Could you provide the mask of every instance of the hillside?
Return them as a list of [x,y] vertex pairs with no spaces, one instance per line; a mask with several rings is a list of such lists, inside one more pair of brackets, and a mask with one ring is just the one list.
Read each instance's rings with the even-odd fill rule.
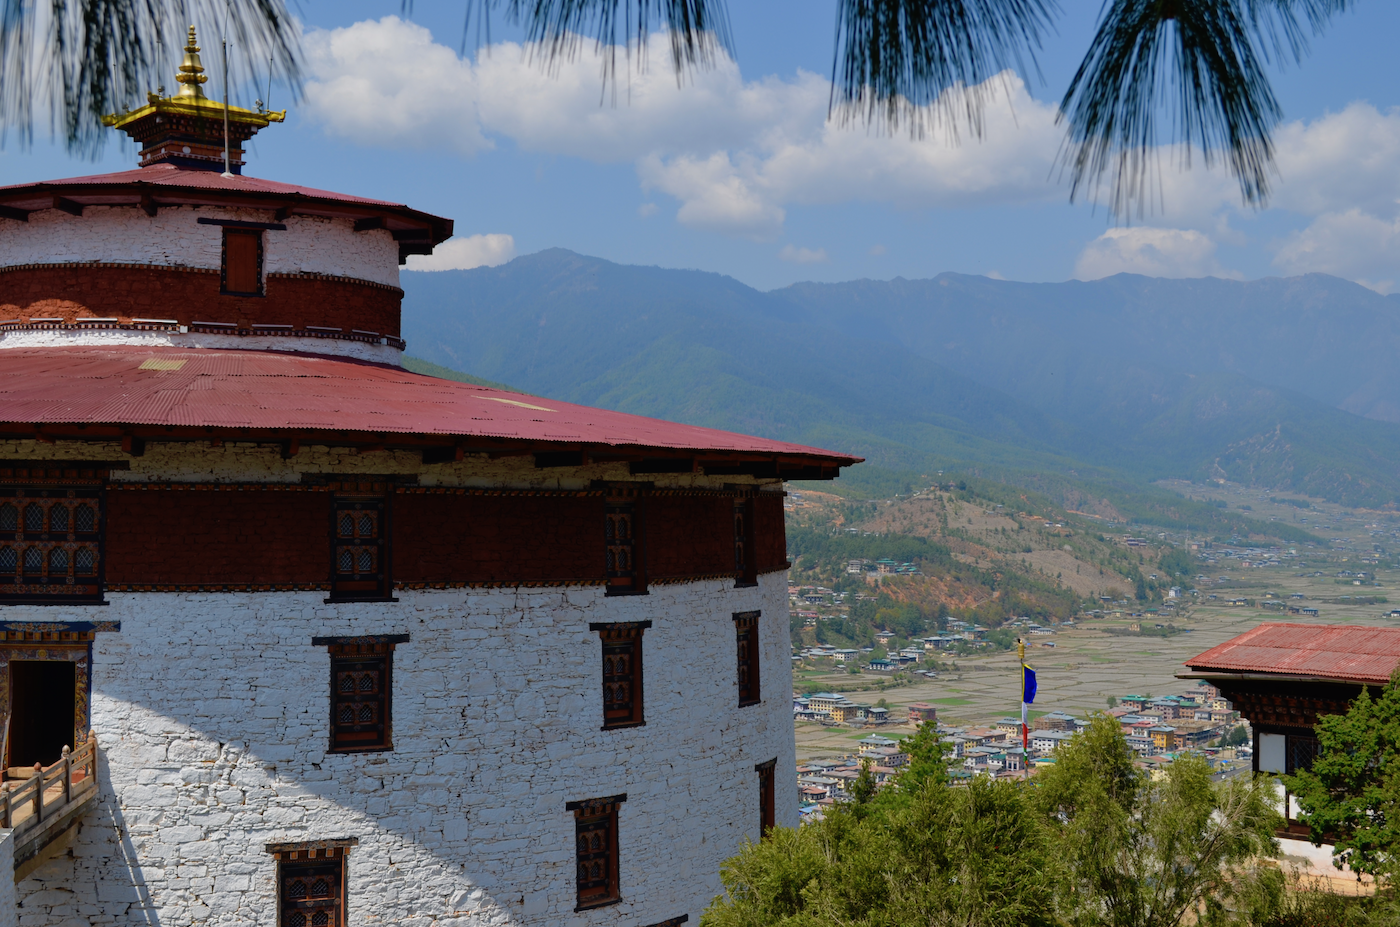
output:
[[[1109,528],[1103,519],[1064,510],[1037,494],[1008,491],[1004,484],[959,482],[930,485],[894,498],[853,502],[831,493],[804,489],[790,493],[787,517],[789,555],[794,561],[788,579],[804,595],[818,594],[819,603],[795,614],[792,629],[794,643],[872,646],[880,630],[894,632],[893,647],[958,621],[993,630],[987,640],[1002,649],[1013,645],[1016,633],[1006,625],[1019,617],[1043,623],[1061,623],[1101,606],[1101,597],[1172,615],[1179,600],[1165,596],[1172,586],[1191,587],[1199,565],[1185,535],[1166,535],[1129,546],[1123,527]],[[893,575],[877,568],[880,562],[901,568]]]
[[1334,278],[1318,276],[1252,282],[1156,280],[1125,276],[1090,283],[1023,284],[946,274],[933,280],[805,284],[765,294],[718,274],[620,265],[554,249],[470,272],[404,273],[404,333],[414,354],[429,362],[546,396],[844,450],[870,460],[841,482],[868,495],[892,495],[901,486],[949,469],[1037,489],[1064,505],[1137,506],[1137,517],[1156,518],[1182,501],[1168,493],[1141,494],[1144,483],[1165,479],[1227,479],[1357,505],[1380,507],[1400,501],[1400,430],[1386,404],[1394,393],[1389,359],[1400,346],[1400,303]]

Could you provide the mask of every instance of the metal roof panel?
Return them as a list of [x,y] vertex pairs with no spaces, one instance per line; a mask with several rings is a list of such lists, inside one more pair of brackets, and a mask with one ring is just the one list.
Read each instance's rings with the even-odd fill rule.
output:
[[1267,673],[1324,677],[1351,680],[1359,683],[1384,685],[1400,662],[1400,628],[1380,628],[1350,625],[1316,625],[1285,623],[1264,623],[1187,661],[1186,665],[1196,671]]
[[[754,459],[803,457],[829,467],[854,465],[860,458],[802,445],[666,421],[429,377],[391,366],[338,357],[287,352],[125,346],[0,349],[0,423],[243,427],[263,429],[334,429],[357,432],[453,436],[486,436],[534,442],[560,442],[749,455]],[[151,360],[180,363],[177,369],[142,369]]]

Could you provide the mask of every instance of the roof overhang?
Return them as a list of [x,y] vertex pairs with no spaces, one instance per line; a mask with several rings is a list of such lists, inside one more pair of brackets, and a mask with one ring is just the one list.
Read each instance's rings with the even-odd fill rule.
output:
[[289,454],[302,445],[345,448],[363,452],[406,450],[422,452],[425,462],[447,462],[471,454],[499,458],[532,456],[536,469],[571,468],[606,463],[626,463],[631,475],[688,473],[778,480],[831,479],[861,458],[792,443],[681,424],[430,377],[386,365],[322,355],[252,350],[114,346],[110,347],[13,348],[0,351],[0,439],[121,443],[132,454],[149,442],[246,442],[279,445]]
[[1282,674],[1254,672],[1237,672],[1207,669],[1203,670],[1192,670],[1188,672],[1175,674],[1178,679],[1195,679],[1215,682],[1250,681],[1293,683],[1313,683],[1353,685],[1357,686],[1384,685],[1387,680],[1361,679],[1333,676]]
[[[453,220],[412,209],[404,205],[351,198],[342,198],[291,188],[279,191],[233,181],[221,186],[207,183],[212,172],[190,170],[179,172],[173,180],[166,171],[147,180],[140,175],[149,168],[114,176],[123,178],[106,181],[95,178],[51,181],[0,188],[0,217],[26,222],[31,213],[54,208],[80,216],[86,207],[108,206],[140,208],[153,217],[162,207],[199,206],[264,210],[279,222],[293,215],[352,220],[357,231],[385,229],[398,241],[401,260],[411,254],[426,254],[454,234]],[[197,175],[204,183],[180,184],[178,174]]]

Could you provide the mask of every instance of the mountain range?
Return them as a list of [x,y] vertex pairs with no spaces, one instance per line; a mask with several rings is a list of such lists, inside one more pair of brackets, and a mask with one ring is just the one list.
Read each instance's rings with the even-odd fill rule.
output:
[[1166,478],[1225,479],[1377,508],[1400,500],[1400,300],[1324,274],[1243,282],[1215,279],[1172,280],[1122,275],[1091,282],[1021,283],[948,273],[931,279],[799,284],[764,293],[718,273],[620,265],[556,248],[474,271],[404,272],[404,336],[414,357],[538,395],[828,447],[868,458],[859,480],[942,469],[1044,485],[1144,483]]

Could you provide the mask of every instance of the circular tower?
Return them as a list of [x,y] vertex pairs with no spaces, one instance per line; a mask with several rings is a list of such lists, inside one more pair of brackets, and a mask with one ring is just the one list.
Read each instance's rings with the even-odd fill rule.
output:
[[832,478],[855,457],[425,377],[400,368],[398,266],[451,236],[452,222],[399,205],[243,175],[242,142],[283,114],[227,107],[206,99],[193,32],[175,93],[109,120],[143,145],[138,170],[0,188],[0,705],[5,720],[0,826],[10,828],[23,923],[199,924],[646,925],[692,923],[719,889],[718,864],[771,824],[796,824],[782,481]]

